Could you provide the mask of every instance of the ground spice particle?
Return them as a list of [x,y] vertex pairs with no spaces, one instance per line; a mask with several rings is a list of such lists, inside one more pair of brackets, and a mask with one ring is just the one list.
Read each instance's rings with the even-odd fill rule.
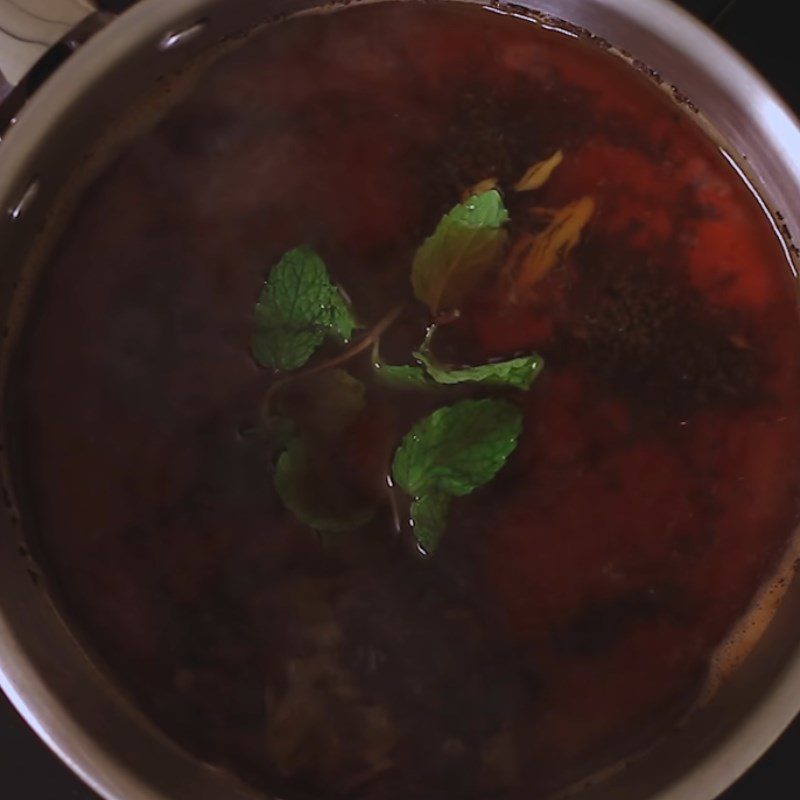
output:
[[629,399],[662,413],[683,416],[710,405],[745,406],[755,402],[763,369],[763,359],[739,317],[733,312],[713,307],[703,295],[691,286],[683,274],[672,266],[631,254],[619,254],[598,261],[585,269],[573,288],[576,316],[569,324],[567,335],[579,355],[592,361],[592,370]]

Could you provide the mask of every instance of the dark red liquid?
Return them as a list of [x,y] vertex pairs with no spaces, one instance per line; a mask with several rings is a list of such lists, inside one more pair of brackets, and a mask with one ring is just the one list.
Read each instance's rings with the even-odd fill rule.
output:
[[[77,627],[139,705],[187,748],[268,788],[277,780],[285,793],[406,800],[539,796],[658,739],[692,705],[708,676],[710,660],[785,554],[797,520],[800,471],[800,332],[793,274],[770,223],[742,180],[682,110],[625,63],[582,41],[477,7],[388,3],[288,21],[267,30],[210,69],[187,100],[113,164],[88,192],[47,271],[29,326],[17,385],[24,464],[18,472],[54,585]],[[305,243],[317,248],[368,324],[411,296],[409,269],[414,250],[466,188],[492,175],[507,189],[527,168],[561,148],[566,158],[533,204],[551,209],[590,195],[598,206],[579,247],[530,292],[511,303],[504,282],[494,275],[438,342],[441,357],[464,364],[538,349],[548,366],[529,393],[510,395],[526,415],[521,444],[495,482],[453,504],[445,540],[434,558],[423,560],[396,538],[387,509],[364,529],[325,544],[283,509],[272,487],[272,455],[260,440],[241,437],[271,379],[249,356],[254,304],[268,269],[287,249]],[[374,385],[367,360],[354,367],[368,384],[368,405],[342,458],[342,471],[377,491],[396,443],[413,422],[442,402],[423,392],[398,395]],[[428,321],[422,307],[411,304],[382,344],[386,360],[406,359]],[[530,196],[506,192],[513,238],[538,225]]]

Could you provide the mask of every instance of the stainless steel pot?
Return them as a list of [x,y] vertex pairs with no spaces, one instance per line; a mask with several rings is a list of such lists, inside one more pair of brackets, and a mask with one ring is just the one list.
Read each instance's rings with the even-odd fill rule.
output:
[[[279,14],[323,4],[315,0],[143,0],[117,19],[96,13],[88,0],[0,0],[0,101],[0,121],[21,109],[0,143],[0,315],[7,320],[19,272],[58,192],[106,122],[123,112],[137,94],[207,45]],[[43,740],[76,772],[108,800],[227,800],[257,796],[218,769],[198,763],[157,732],[91,663],[41,587],[36,566],[28,553],[12,494],[7,490],[0,514],[0,686]],[[779,225],[800,232],[800,126],[776,95],[742,59],[695,20],[663,0],[522,0],[523,4],[585,28],[654,69],[698,107],[766,197]],[[795,580],[757,649],[709,705],[648,754],[599,785],[586,787],[579,795],[586,800],[712,800],[756,760],[800,710],[800,581]],[[76,51],[27,99],[41,76],[29,69],[40,57],[57,60]]]

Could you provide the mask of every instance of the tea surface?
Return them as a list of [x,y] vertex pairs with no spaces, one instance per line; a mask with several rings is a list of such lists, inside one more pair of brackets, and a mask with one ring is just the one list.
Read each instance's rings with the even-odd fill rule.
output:
[[[621,60],[583,40],[478,6],[390,2],[286,20],[266,29],[214,64],[166,118],[139,139],[92,185],[48,266],[27,326],[16,384],[22,476],[35,532],[61,602],[85,639],[136,702],[174,738],[197,755],[289,797],[413,798],[527,798],[563,786],[658,739],[693,705],[709,676],[713,657],[778,567],[797,525],[800,470],[800,334],[794,277],[780,243],[757,200],[718,149],[670,98]],[[397,388],[380,380],[368,351],[344,365],[366,398],[342,445],[312,451],[311,499],[369,498],[374,512],[353,530],[320,536],[289,509],[274,485],[278,448],[257,432],[265,395],[278,379],[251,354],[255,305],[269,272],[289,250],[303,246],[318,254],[360,318],[353,345],[398,307],[379,344],[383,362],[408,365],[433,316],[414,295],[410,274],[418,247],[455,205],[496,186],[508,211],[507,248],[453,315],[438,316],[435,356],[446,365],[478,365],[538,352],[546,366],[527,390],[464,384]],[[411,427],[445,404],[487,396],[514,405],[523,419],[518,443],[493,479],[449,503],[445,532],[435,553],[422,557],[406,524],[408,501],[388,502],[386,482],[397,447]],[[581,207],[587,214],[573,240],[531,268],[530,251],[564,208],[573,222]],[[299,381],[283,387],[284,409],[328,401]],[[538,189],[514,190],[527,169],[563,155]],[[343,351],[329,339],[308,363],[317,364]]]

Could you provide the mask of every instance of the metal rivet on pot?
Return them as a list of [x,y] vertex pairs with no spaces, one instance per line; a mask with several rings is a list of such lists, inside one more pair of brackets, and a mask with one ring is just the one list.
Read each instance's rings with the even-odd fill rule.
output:
[[36,198],[40,187],[40,180],[37,178],[31,181],[25,189],[17,203],[10,207],[7,213],[14,220],[18,220],[23,217],[25,213],[29,210]]
[[159,44],[159,49],[164,51],[169,50],[182,45],[193,39],[204,30],[208,23],[208,19],[203,19],[193,24],[188,27],[167,33],[161,40]]

